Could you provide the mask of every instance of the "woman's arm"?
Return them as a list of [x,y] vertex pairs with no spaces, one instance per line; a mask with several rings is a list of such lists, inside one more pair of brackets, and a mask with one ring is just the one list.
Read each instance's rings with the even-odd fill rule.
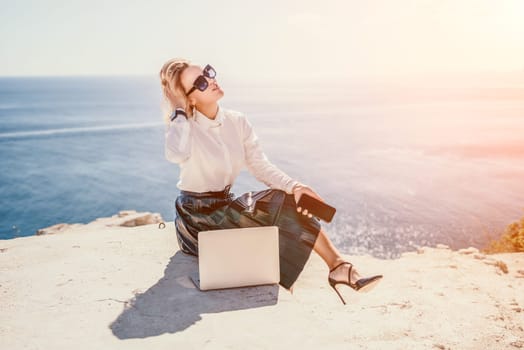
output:
[[246,117],[242,115],[240,119],[242,121],[243,141],[245,156],[245,162],[248,169],[255,177],[259,181],[272,188],[280,189],[289,194],[293,194],[293,188],[301,183],[298,181],[293,179],[270,162],[260,146],[258,138],[251,124]]
[[165,133],[165,156],[168,161],[175,163],[180,163],[186,160],[190,157],[191,145],[191,138],[192,134],[190,122],[182,115],[169,123],[169,127]]

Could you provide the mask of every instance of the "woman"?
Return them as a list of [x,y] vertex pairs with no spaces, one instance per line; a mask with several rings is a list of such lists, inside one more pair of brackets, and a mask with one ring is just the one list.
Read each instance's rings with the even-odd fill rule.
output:
[[[362,278],[352,264],[344,260],[321,227],[317,218],[296,205],[301,195],[308,194],[318,199],[323,200],[311,187],[291,178],[270,162],[263,151],[251,124],[242,113],[224,108],[216,102],[225,94],[215,79],[216,73],[212,66],[207,65],[203,68],[183,58],[168,59],[159,72],[166,105],[165,155],[167,160],[180,165],[180,177],[177,186],[181,191],[175,202],[175,222],[178,244],[182,252],[198,256],[198,232],[204,230],[273,225],[279,226],[280,284],[292,292],[292,286],[303,269],[312,249],[318,253],[329,267],[328,281],[345,305],[344,300],[335,286],[340,283],[348,285],[356,290],[369,290],[382,276]],[[246,193],[238,197],[229,191],[236,177],[244,167],[270,188],[265,190]],[[250,195],[255,203],[255,210],[245,211]]]

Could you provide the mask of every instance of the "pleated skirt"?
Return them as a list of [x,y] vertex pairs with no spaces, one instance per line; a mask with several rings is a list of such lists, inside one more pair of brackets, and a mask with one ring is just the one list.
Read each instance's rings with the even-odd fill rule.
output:
[[321,228],[320,223],[316,217],[310,218],[296,211],[297,206],[293,195],[277,189],[269,189],[251,192],[254,205],[251,211],[246,211],[248,192],[238,196],[228,190],[232,185],[228,185],[223,191],[198,193],[197,192],[181,191],[175,202],[175,223],[177,239],[180,250],[187,254],[198,256],[198,232],[208,230],[265,226],[279,226],[279,241],[280,285],[289,290],[297,279],[309,258]]

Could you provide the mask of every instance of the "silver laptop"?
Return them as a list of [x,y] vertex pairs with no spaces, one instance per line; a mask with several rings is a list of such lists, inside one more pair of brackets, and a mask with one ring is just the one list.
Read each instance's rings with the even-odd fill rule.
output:
[[260,227],[241,228],[200,231],[198,235],[198,257],[199,269],[198,273],[191,276],[194,284],[201,290],[221,289],[279,283],[280,279],[279,252],[279,235],[278,226],[264,226]]

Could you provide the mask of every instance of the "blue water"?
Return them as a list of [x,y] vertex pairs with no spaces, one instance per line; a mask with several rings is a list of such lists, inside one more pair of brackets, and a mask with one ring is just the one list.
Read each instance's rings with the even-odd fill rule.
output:
[[[524,89],[422,89],[377,88],[372,85],[323,86],[268,86],[221,82],[225,94],[221,106],[242,111],[250,118],[270,160],[290,175],[308,184],[337,209],[334,222],[323,225],[338,248],[345,253],[392,257],[420,245],[448,244],[454,248],[483,245],[489,237],[497,234],[508,224],[524,215],[524,121]],[[161,96],[156,77],[36,77],[32,78],[0,78],[0,235],[0,239],[34,235],[37,229],[60,223],[84,223],[130,209],[160,213],[167,222],[174,219],[174,200],[177,196],[178,166],[164,160],[164,130],[160,106]],[[244,170],[232,187],[235,194],[266,188]]]

